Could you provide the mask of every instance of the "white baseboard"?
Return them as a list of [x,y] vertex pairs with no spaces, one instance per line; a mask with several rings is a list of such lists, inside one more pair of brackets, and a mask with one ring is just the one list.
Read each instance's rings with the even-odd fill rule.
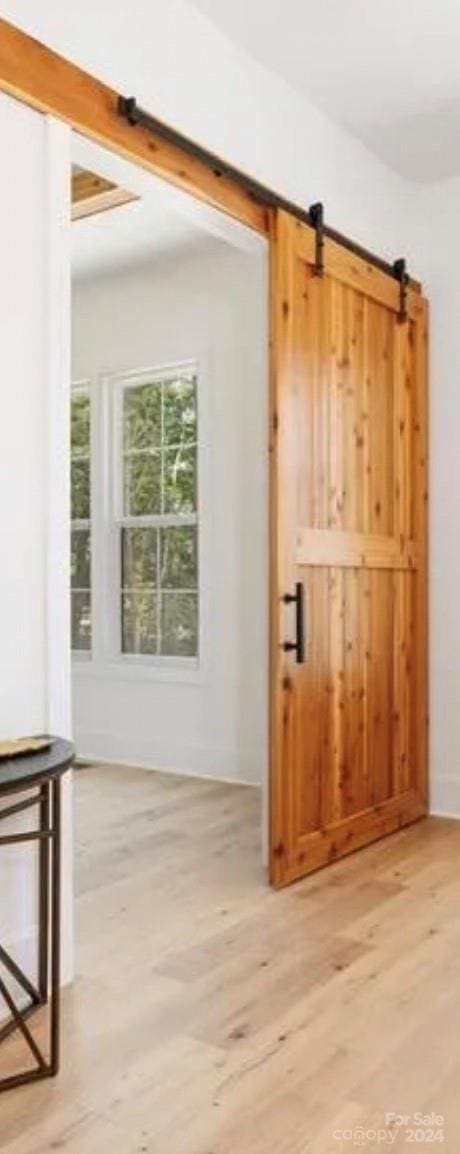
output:
[[460,780],[456,777],[446,775],[432,779],[430,786],[430,813],[437,816],[447,817],[460,820]]
[[[116,765],[147,769],[222,782],[261,787],[268,777],[260,750],[248,750],[238,751],[226,749],[184,747],[177,745],[145,741],[101,731],[76,731],[77,757],[83,761],[101,761]],[[432,779],[430,787],[430,814],[460,819],[460,778],[446,775]]]
[[252,786],[262,786],[265,775],[264,759],[260,750],[238,750],[186,747],[171,743],[165,744],[99,731],[76,731],[75,738],[78,759],[84,761],[100,761],[123,766],[129,766],[217,781]]

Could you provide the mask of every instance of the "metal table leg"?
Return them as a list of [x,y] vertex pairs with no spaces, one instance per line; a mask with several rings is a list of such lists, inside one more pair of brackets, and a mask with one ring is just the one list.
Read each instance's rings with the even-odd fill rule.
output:
[[[32,797],[12,804],[0,812],[0,821],[34,806],[38,807],[39,829],[0,836],[0,846],[37,841],[39,849],[38,952],[38,982],[36,987],[4,947],[0,945],[0,996],[9,1010],[10,1018],[0,1030],[0,1044],[17,1031],[21,1033],[35,1061],[33,1067],[0,1080],[0,1092],[57,1074],[59,1067],[60,1029],[61,868],[61,776],[42,783]],[[49,1002],[49,1039],[47,1056],[38,1046],[27,1024],[31,1015],[44,1007]],[[26,1006],[18,1006],[1,975],[2,965],[14,979],[28,999]]]

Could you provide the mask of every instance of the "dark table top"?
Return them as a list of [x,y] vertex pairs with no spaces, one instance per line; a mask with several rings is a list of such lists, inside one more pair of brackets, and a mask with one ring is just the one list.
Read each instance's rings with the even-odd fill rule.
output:
[[27,788],[42,781],[62,775],[72,765],[75,755],[75,750],[72,743],[59,737],[53,737],[51,748],[38,752],[20,755],[13,758],[0,760],[0,796],[22,788]]

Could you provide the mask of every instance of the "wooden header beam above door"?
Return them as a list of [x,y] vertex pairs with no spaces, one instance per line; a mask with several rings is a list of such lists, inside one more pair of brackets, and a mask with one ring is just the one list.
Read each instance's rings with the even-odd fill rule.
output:
[[185,156],[182,150],[140,125],[133,127],[119,115],[119,94],[49,48],[6,21],[0,18],[0,89],[44,113],[49,113],[65,121],[75,129],[190,193],[239,220],[258,232],[268,236],[270,225],[270,213],[266,206],[258,202],[235,181],[228,177],[214,173],[198,158]]

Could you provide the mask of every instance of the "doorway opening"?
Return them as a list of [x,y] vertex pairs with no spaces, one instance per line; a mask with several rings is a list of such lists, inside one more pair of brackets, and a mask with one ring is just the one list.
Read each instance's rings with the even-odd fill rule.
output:
[[162,856],[165,841],[199,849],[210,838],[211,854],[238,855],[236,846],[246,844],[250,866],[261,876],[267,856],[268,666],[268,247],[265,237],[74,133],[72,143],[72,206],[71,583],[73,727],[79,761],[89,770],[75,781],[85,815],[83,871],[94,875],[96,844],[88,857],[90,818],[111,810],[125,833],[130,813],[157,825]]

